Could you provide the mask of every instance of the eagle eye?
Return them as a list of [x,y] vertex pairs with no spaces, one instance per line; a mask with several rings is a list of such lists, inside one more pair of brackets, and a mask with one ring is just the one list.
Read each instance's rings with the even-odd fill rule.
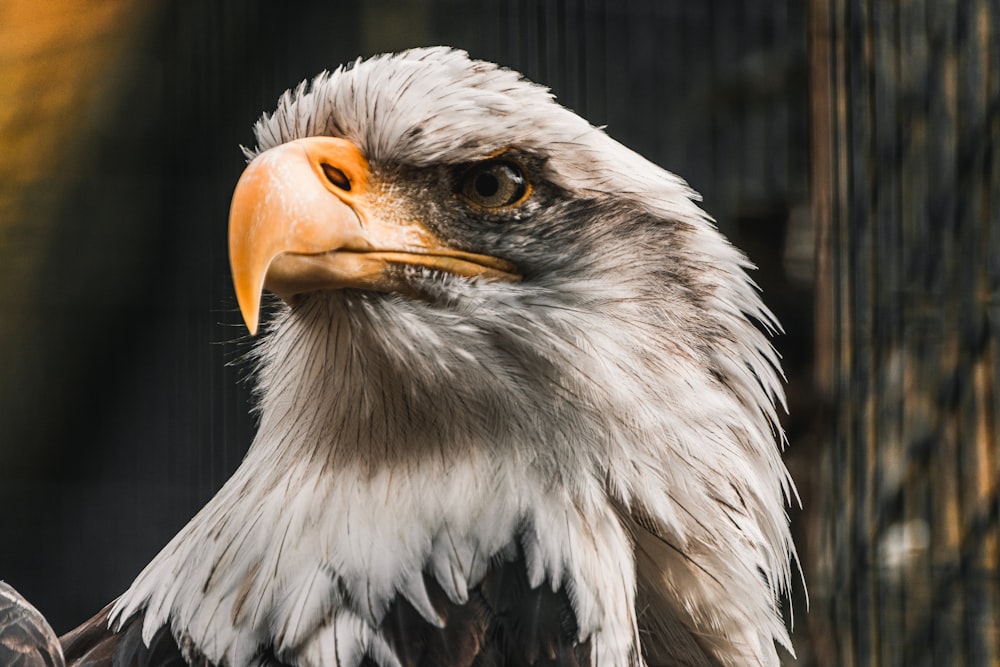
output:
[[520,204],[529,195],[529,184],[520,166],[508,160],[496,159],[475,164],[464,173],[458,192],[472,203],[481,207],[493,209]]

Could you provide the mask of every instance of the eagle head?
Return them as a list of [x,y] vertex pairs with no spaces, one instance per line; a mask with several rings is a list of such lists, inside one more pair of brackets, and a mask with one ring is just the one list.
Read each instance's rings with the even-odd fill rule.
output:
[[745,273],[750,264],[716,229],[687,185],[555,102],[549,91],[516,73],[448,48],[423,48],[356,62],[296,87],[255,125],[257,143],[234,193],[230,220],[231,264],[238,302],[251,333],[257,331],[264,288],[282,298],[265,316],[253,354],[260,425],[247,457],[227,484],[140,575],[110,613],[113,626],[137,625],[148,643],[166,626],[187,657],[230,666],[272,660],[291,665],[717,665],[778,664],[776,644],[789,645],[778,602],[788,586],[793,549],[784,508],[793,487],[781,460],[775,404],[783,402],[779,365],[766,334],[777,325]]

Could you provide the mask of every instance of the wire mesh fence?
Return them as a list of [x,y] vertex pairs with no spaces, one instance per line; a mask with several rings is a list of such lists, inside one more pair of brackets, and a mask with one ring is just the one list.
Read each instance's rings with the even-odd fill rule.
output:
[[1000,16],[995,2],[872,3],[821,0],[812,4],[813,212],[818,231],[817,368],[828,406],[822,501],[811,518],[818,541],[812,586],[821,663],[835,665],[986,665],[998,662],[997,489],[998,478],[997,383],[1000,376],[997,353],[1000,238],[1000,164],[995,144],[1000,128],[1000,58],[996,32]]

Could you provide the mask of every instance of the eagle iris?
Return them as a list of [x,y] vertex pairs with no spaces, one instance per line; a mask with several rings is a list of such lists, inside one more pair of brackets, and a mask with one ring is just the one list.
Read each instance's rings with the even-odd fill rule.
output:
[[521,168],[514,163],[506,160],[491,160],[474,165],[467,170],[463,176],[459,191],[468,201],[485,208],[499,208],[520,203],[528,194],[528,183]]

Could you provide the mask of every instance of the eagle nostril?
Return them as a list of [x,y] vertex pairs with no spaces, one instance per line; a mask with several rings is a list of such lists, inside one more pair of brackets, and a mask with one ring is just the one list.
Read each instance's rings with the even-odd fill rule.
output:
[[321,166],[326,177],[329,182],[336,187],[347,192],[351,190],[351,183],[344,171],[324,162]]

